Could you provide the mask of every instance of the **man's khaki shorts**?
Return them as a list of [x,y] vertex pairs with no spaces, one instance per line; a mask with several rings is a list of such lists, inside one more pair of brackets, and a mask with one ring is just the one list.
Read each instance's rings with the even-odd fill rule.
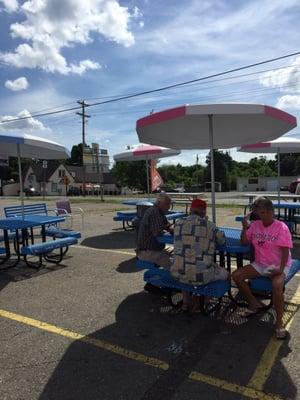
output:
[[149,261],[154,263],[157,265],[166,269],[169,269],[171,265],[170,253],[166,250],[159,251],[151,250],[142,250],[137,252],[137,257],[142,260]]

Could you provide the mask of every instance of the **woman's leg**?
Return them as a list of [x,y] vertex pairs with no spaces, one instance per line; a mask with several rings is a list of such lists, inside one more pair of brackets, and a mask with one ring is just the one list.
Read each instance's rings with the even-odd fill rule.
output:
[[283,322],[284,300],[284,295],[283,291],[284,285],[284,273],[282,273],[278,275],[271,276],[272,284],[272,290],[273,302],[276,313],[276,328],[283,328]]
[[261,276],[255,269],[252,265],[247,265],[243,267],[236,270],[232,273],[232,277],[238,288],[244,296],[246,299],[249,305],[249,309],[254,310],[261,306],[260,302],[258,301],[252,293],[246,280]]

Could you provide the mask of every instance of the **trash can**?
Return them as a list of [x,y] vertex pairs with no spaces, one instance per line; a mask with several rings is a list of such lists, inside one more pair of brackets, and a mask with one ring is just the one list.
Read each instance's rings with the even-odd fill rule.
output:
[[144,215],[147,210],[148,209],[153,206],[153,203],[152,203],[148,201],[140,201],[142,202],[138,202],[136,206],[137,213],[137,217],[133,220],[133,225],[136,232],[136,238],[137,240],[139,230],[139,226],[142,219]]

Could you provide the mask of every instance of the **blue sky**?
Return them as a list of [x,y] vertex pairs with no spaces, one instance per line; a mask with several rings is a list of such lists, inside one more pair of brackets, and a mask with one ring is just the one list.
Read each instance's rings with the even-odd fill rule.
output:
[[[100,101],[102,97],[131,93],[192,79],[287,54],[300,50],[299,32],[300,4],[298,0],[277,1],[193,0],[151,0],[128,1],[106,0],[86,0],[82,3],[75,0],[0,0],[0,119],[25,115],[32,115],[41,110],[75,106],[77,100],[84,99],[89,103]],[[136,144],[138,140],[135,131],[135,121],[149,112],[187,103],[242,102],[262,103],[279,107],[300,118],[300,57],[295,57],[238,73],[225,80],[215,80],[112,104],[88,108],[90,116],[87,128],[87,143],[99,142],[102,148],[108,148],[111,155],[124,150],[126,145]],[[58,141],[70,148],[81,141],[81,126],[79,117],[73,112],[51,117],[31,119],[0,125],[0,130],[22,130]],[[194,162],[198,152],[201,163],[205,161],[206,152],[189,151],[163,162],[190,164]],[[235,159],[246,160],[253,156],[238,153],[232,148],[231,153]],[[291,134],[300,139],[300,129],[296,128]],[[247,76],[236,76],[253,73]]]

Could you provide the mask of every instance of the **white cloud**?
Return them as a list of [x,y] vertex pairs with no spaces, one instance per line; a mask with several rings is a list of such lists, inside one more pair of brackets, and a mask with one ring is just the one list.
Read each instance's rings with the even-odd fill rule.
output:
[[4,5],[5,11],[9,12],[9,13],[17,11],[18,7],[19,7],[18,2],[17,0],[0,0],[0,4],[1,3]]
[[134,44],[134,36],[129,30],[129,25],[131,18],[139,18],[139,10],[135,7],[131,15],[127,7],[121,6],[117,0],[87,0],[80,2],[76,0],[28,0],[22,4],[21,9],[25,16],[25,21],[14,23],[10,27],[12,37],[25,41],[18,45],[13,52],[0,53],[0,61],[16,67],[40,68],[49,72],[58,72],[62,74],[67,74],[71,73],[82,74],[88,70],[100,68],[100,64],[90,59],[82,60],[77,63],[68,62],[62,53],[63,47],[71,47],[77,44],[85,45],[92,42],[91,33],[98,33],[108,40],[128,47]]
[[298,95],[285,95],[279,98],[276,105],[278,108],[287,109],[296,109],[300,110],[300,94]]
[[275,71],[270,71],[266,73],[261,76],[260,81],[263,86],[280,89],[280,91],[293,94],[286,94],[278,98],[276,106],[279,108],[288,109],[300,109],[300,57],[297,57],[291,64],[291,66],[287,68],[283,68]]
[[[36,119],[32,117],[28,110],[24,109],[24,110],[13,116],[10,115],[0,116],[0,122],[6,122],[0,124],[0,130],[5,131],[18,130],[31,131],[35,131],[39,130],[40,131],[48,129],[43,125],[43,123]],[[21,118],[24,117],[28,117],[30,118],[15,120],[17,118]],[[7,122],[7,121],[11,121],[12,122]]]
[[286,92],[295,93],[300,91],[300,57],[298,57],[292,62],[290,67],[286,68],[279,69],[275,71],[270,71],[266,73],[261,76],[260,81],[264,86],[269,87],[278,88]]
[[11,80],[7,80],[4,85],[5,85],[6,88],[11,90],[13,91],[17,91],[24,90],[28,88],[29,84],[26,78],[27,77],[19,77],[13,81]]

